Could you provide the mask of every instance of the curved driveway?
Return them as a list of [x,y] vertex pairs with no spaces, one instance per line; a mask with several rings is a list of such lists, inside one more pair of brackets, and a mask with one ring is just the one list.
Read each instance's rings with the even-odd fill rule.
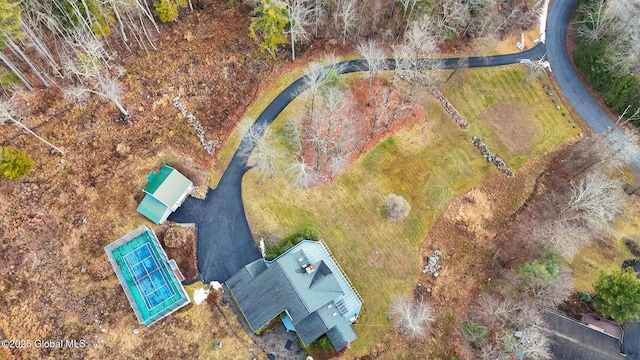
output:
[[[237,150],[216,188],[208,191],[205,200],[190,198],[174,213],[169,217],[170,221],[195,223],[198,231],[197,254],[200,279],[206,282],[215,281],[223,282],[248,263],[260,258],[260,254],[255,245],[244,210],[241,187],[244,173],[250,169],[247,165],[247,161]],[[523,59],[538,59],[548,51],[548,58],[559,85],[575,109],[595,131],[602,132],[612,125],[611,121],[592,99],[580,81],[566,54],[565,48],[566,28],[576,0],[554,0],[547,21],[547,45],[540,43],[535,47],[524,52],[506,55],[468,58],[468,67],[498,66],[518,63]],[[281,111],[299,94],[307,88],[304,76],[291,84],[276,97],[265,109],[256,120],[253,126],[260,124],[271,124]],[[337,67],[343,73],[348,73],[367,70],[366,60],[354,60],[341,63]],[[441,59],[442,63],[441,68],[451,69],[458,67],[460,58]],[[424,59],[417,62],[417,68],[429,69],[432,60]],[[246,136],[242,141],[240,147],[251,150],[255,144],[246,143],[250,140]],[[386,61],[387,69],[394,70],[396,64],[392,58]]]
[[[556,81],[567,99],[583,120],[597,133],[603,133],[615,124],[593,99],[580,79],[569,58],[566,49],[567,28],[573,12],[577,5],[576,0],[554,0],[548,13],[546,41],[547,57]],[[637,175],[640,176],[640,159],[636,159],[631,164]]]
[[605,131],[613,125],[612,121],[602,109],[594,102],[583,83],[580,80],[570,60],[566,51],[566,46],[567,28],[573,11],[577,5],[575,0],[555,0],[551,5],[547,21],[547,33],[546,37],[547,45],[547,58],[550,64],[554,76],[559,86],[562,90],[567,100],[571,103],[575,110],[594,131],[601,133]]
[[[251,168],[247,166],[247,159],[236,152],[216,188],[209,190],[205,199],[201,200],[190,197],[178,210],[168,218],[172,221],[182,223],[195,223],[197,228],[197,255],[200,278],[203,282],[218,281],[223,282],[247,264],[261,257],[255,245],[246,217],[242,200],[241,186],[243,174]],[[276,97],[259,116],[253,126],[264,123],[271,124],[284,108],[299,94],[307,88],[306,78],[302,77],[291,84]],[[498,66],[518,63],[523,59],[536,59],[545,53],[544,44],[539,45],[527,51],[515,54],[484,57],[468,57],[468,67]],[[354,60],[341,63],[337,67],[343,74],[367,70],[366,60]],[[458,67],[460,58],[442,59],[441,68],[451,69]],[[431,60],[425,59],[417,62],[417,68],[430,68]],[[255,144],[246,144],[249,140],[246,136],[239,147],[252,149]],[[386,60],[387,69],[395,70],[395,60]]]

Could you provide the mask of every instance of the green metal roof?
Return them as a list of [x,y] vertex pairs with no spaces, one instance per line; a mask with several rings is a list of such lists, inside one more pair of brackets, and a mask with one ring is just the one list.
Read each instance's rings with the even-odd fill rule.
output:
[[174,170],[173,168],[167,165],[163,165],[156,175],[156,173],[151,173],[146,177],[149,183],[144,189],[144,191],[153,194]]
[[137,211],[155,223],[159,224],[165,221],[172,211],[166,206],[152,196],[147,194],[142,201],[138,207]]
[[177,208],[176,204],[183,196],[187,192],[191,190],[192,186],[192,182],[178,171],[167,165],[163,165],[157,174],[151,174],[146,178],[151,182],[144,188],[144,192],[151,195],[166,206],[174,210]]
[[178,171],[167,165],[163,165],[156,175],[156,173],[150,173],[146,179],[150,182],[144,189],[146,195],[136,210],[157,224],[163,223],[171,213],[179,207],[193,187],[192,182]]

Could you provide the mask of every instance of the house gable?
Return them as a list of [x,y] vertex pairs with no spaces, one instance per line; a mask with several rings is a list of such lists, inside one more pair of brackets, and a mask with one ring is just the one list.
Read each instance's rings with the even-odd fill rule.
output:
[[356,338],[356,334],[351,327],[351,323],[356,319],[361,307],[361,300],[331,256],[323,242],[303,241],[271,262],[260,259],[246,266],[228,280],[226,284],[253,331],[256,331],[283,312],[287,313],[288,323],[295,329],[303,343],[308,344],[326,333],[338,352]]
[[185,200],[193,188],[192,182],[176,170],[167,165],[163,165],[161,169],[156,173],[151,173],[147,178],[149,184],[144,188],[145,196],[143,200],[136,210],[155,223],[160,224],[164,222],[172,212],[176,210]]

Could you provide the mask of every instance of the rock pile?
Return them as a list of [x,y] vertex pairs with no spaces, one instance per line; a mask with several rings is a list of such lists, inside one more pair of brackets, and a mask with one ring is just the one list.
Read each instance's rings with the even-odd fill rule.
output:
[[510,178],[516,177],[503,160],[499,157],[491,152],[481,139],[477,136],[472,136],[472,143],[480,150],[482,155],[488,160],[486,161],[492,162],[501,172],[506,174]]
[[197,136],[201,143],[203,147],[208,154],[213,154],[213,147],[215,146],[215,142],[206,138],[203,127],[201,125],[196,119],[194,115],[188,111],[180,101],[180,97],[176,96],[173,100],[174,105],[182,114],[187,120],[189,124],[195,128]]
[[439,271],[441,270],[441,266],[439,261],[440,257],[444,254],[439,250],[435,250],[433,255],[427,257],[427,265],[426,263],[424,270],[423,268],[423,273],[433,276],[437,278],[439,275]]
[[441,92],[434,87],[430,85],[429,91],[441,104],[441,105],[449,115],[455,121],[459,127],[463,129],[467,129],[468,123],[462,116],[453,106],[449,101],[449,100],[445,98]]

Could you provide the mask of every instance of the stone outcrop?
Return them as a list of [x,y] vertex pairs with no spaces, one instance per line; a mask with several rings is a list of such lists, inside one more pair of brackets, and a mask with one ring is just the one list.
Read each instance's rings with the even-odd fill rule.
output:
[[205,150],[208,154],[213,154],[213,149],[216,143],[215,141],[210,140],[206,138],[204,130],[200,123],[196,119],[194,115],[188,111],[185,107],[180,101],[180,96],[176,96],[173,100],[173,104],[181,113],[187,120],[190,125],[196,130],[196,134],[202,145]]
[[439,250],[435,250],[433,255],[427,257],[427,265],[426,263],[424,270],[423,268],[423,273],[433,276],[437,278],[441,269],[440,261],[440,257],[444,254]]
[[514,178],[515,176],[514,174],[502,159],[495,154],[491,152],[481,139],[477,136],[472,136],[472,143],[479,149],[481,153],[488,161],[493,163],[501,172],[506,174],[510,178]]

